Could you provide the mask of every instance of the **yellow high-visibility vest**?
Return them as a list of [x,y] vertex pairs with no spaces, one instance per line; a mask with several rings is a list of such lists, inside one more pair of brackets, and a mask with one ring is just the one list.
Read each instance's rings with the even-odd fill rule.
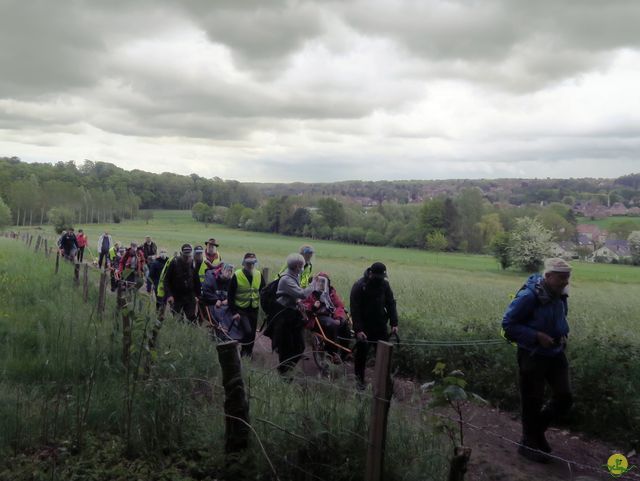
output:
[[254,270],[251,284],[242,269],[238,269],[235,273],[237,281],[237,289],[235,299],[235,305],[241,309],[246,309],[250,308],[257,309],[259,306],[259,294],[261,282],[261,274],[258,270]]

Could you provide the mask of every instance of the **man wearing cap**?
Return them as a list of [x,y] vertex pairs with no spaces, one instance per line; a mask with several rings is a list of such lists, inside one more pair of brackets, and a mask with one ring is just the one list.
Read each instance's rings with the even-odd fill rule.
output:
[[[312,246],[308,245],[302,245],[299,251],[300,255],[303,257],[305,262],[302,270],[300,273],[300,287],[307,288],[310,284],[313,276],[312,271],[313,267],[311,261],[315,252]],[[286,263],[279,272],[278,277],[282,277],[289,269]]]
[[[568,306],[568,287],[572,268],[564,259],[555,258],[546,260],[544,275],[533,274],[518,292],[506,311],[502,322],[505,338],[518,344],[517,355],[522,412],[522,424],[523,438],[518,450],[520,455],[537,462],[548,462],[549,458],[543,453],[550,453],[551,449],[545,437],[545,432],[552,421],[568,412],[573,403],[573,399],[570,386],[567,358],[565,352],[569,327],[567,320]],[[543,408],[545,383],[550,385],[552,393],[551,399]]]
[[205,244],[206,248],[205,255],[206,255],[206,259],[209,263],[211,268],[217,266],[222,262],[222,258],[220,253],[218,250],[219,245],[215,238],[210,238]]
[[193,250],[191,244],[184,244],[181,248],[180,256],[176,256],[169,262],[164,273],[163,280],[163,292],[169,305],[174,313],[178,314],[182,313],[190,322],[195,322],[196,318],[196,293],[195,288],[197,276],[193,268],[192,257]]
[[380,262],[376,262],[366,269],[362,278],[353,285],[350,298],[350,305],[354,330],[356,334],[357,342],[354,355],[354,369],[359,389],[365,388],[365,369],[368,352],[371,345],[380,340],[386,341],[390,338],[387,325],[389,321],[393,333],[398,333],[398,319],[395,299],[387,277],[386,266]]
[[205,261],[204,256],[204,249],[201,245],[194,247],[193,256],[193,267],[196,274],[195,292],[196,292],[198,297],[200,297],[202,289],[202,284],[204,283],[206,271],[210,268],[210,265]]
[[256,266],[258,261],[256,255],[252,253],[246,253],[243,260],[241,269],[236,270],[230,282],[227,295],[228,307],[234,321],[241,329],[243,336],[239,341],[243,344],[241,348],[241,355],[251,357],[255,338],[258,320],[260,291],[265,285],[265,281]]

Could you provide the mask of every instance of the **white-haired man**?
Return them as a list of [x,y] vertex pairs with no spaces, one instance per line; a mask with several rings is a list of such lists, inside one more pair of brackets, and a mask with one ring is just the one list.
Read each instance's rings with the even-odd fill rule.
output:
[[[549,458],[543,453],[550,453],[551,449],[545,437],[545,432],[552,421],[568,412],[573,403],[569,377],[568,363],[565,351],[569,329],[567,318],[568,311],[567,294],[572,267],[562,259],[553,258],[546,261],[544,275],[533,274],[518,292],[506,311],[502,323],[503,330],[506,338],[518,344],[517,358],[519,369],[519,379],[522,409],[522,422],[523,436],[521,446],[517,449],[520,455],[537,462],[548,462]],[[551,388],[552,394],[551,400],[544,406],[544,389],[547,382]]]
[[304,300],[313,290],[313,286],[301,287],[300,283],[301,275],[305,266],[305,258],[300,254],[290,254],[286,261],[287,269],[280,277],[277,289],[277,302],[285,308],[277,317],[274,329],[274,345],[279,355],[279,364],[278,369],[281,374],[285,374],[297,364],[304,351],[304,340],[303,335],[304,321],[301,312],[298,308],[298,304]]

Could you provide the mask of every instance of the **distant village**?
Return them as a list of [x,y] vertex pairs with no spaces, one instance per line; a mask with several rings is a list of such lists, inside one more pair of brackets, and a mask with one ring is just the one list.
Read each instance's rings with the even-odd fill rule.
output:
[[[631,249],[628,240],[614,238],[605,230],[594,224],[578,223],[576,227],[577,242],[568,241],[553,243],[553,254],[567,259],[581,259],[594,262],[613,263],[623,263],[631,259]],[[606,206],[588,202],[577,202],[573,208],[574,213],[578,219],[585,218],[592,220],[597,220],[612,217],[626,217],[640,216],[640,207],[627,207],[619,202]]]

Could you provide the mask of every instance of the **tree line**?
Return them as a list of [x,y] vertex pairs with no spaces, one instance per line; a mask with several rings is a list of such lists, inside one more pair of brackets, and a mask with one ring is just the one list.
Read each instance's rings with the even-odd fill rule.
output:
[[133,218],[138,214],[139,209],[190,209],[198,200],[221,206],[229,206],[235,202],[250,206],[257,206],[259,198],[255,190],[236,181],[225,181],[219,178],[207,179],[194,174],[187,176],[169,173],[155,174],[138,170],[127,171],[108,163],[87,161],[78,166],[75,162],[41,163],[26,163],[15,157],[2,157],[0,161],[0,196],[10,211],[11,223],[22,226],[52,222],[61,218],[66,222],[88,223],[95,222],[108,223]]

